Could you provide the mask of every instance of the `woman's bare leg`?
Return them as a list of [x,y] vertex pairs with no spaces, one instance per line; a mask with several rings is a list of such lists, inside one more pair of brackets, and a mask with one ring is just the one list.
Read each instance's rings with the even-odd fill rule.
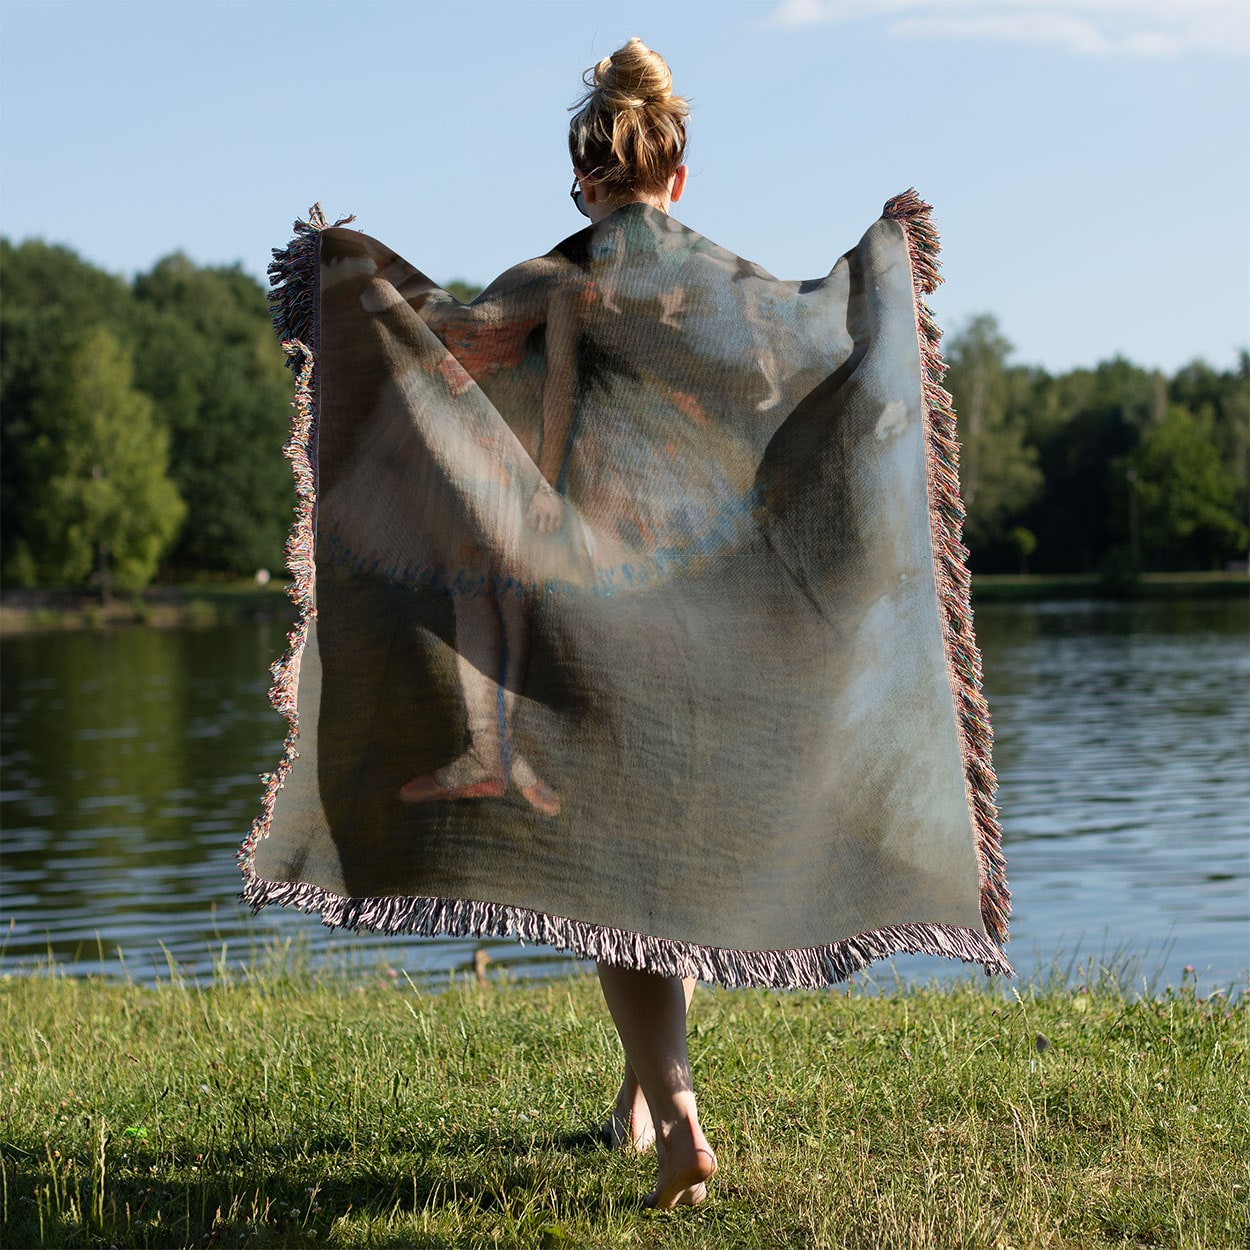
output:
[[706,1198],[706,1182],[716,1170],[716,1159],[700,1127],[688,1059],[686,1039],[686,991],[682,979],[623,969],[599,962],[598,972],[605,998],[632,1069],[648,1104],[654,1129],[659,1171],[657,1186],[646,1198],[647,1205],[663,1208],[697,1204]]
[[[602,1130],[604,1140],[611,1148],[628,1148],[642,1153],[655,1144],[655,1133],[650,1110],[628,1057],[626,1057],[624,1077],[612,1111]],[[687,1013],[697,983],[696,978],[683,978],[683,987]]]

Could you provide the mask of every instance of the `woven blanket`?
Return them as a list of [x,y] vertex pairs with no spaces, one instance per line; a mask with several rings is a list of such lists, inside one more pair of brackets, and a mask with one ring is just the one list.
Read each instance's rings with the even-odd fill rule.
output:
[[313,909],[330,925],[426,934],[508,935],[632,967],[735,984],[827,985],[892,952],[929,952],[1011,974],[1002,952],[1008,908],[978,654],[971,624],[951,398],[942,390],[937,329],[921,299],[936,283],[937,240],[926,205],[908,191],[822,279],[782,282],[646,204],[631,204],[500,277],[466,306],[380,242],[313,211],[273,264],[275,322],[298,377],[291,456],[299,500],[288,555],[300,618],[274,675],[273,702],[290,720],[287,744],[241,854],[245,902]]

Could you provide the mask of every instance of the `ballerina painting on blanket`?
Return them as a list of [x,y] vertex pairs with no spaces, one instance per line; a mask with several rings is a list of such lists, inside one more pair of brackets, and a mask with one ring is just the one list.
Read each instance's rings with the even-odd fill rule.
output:
[[[405,803],[504,797],[511,784],[540,815],[555,817],[560,811],[560,798],[518,749],[512,735],[512,721],[528,668],[530,607],[520,586],[494,589],[487,585],[465,592],[452,592],[455,618],[454,641],[459,679],[464,699],[469,742],[465,751],[449,764],[406,782],[398,793]],[[564,502],[551,484],[550,468],[531,495],[524,522],[539,534],[555,533],[564,522]],[[552,442],[566,441],[571,403],[562,395],[551,404],[560,416],[547,426],[556,434]],[[496,452],[503,486],[511,485],[506,442],[499,440]]]
[[[661,574],[666,562],[686,562],[720,546],[743,519],[752,463],[746,455],[727,476],[724,465],[707,467],[702,490],[691,471],[688,432],[705,430],[709,419],[694,386],[661,385],[645,371],[625,375],[614,370],[615,346],[639,320],[680,330],[682,317],[700,306],[679,283],[637,282],[619,273],[624,234],[603,231],[583,255],[558,258],[559,281],[552,281],[553,257],[530,261],[506,274],[469,306],[459,302],[398,256],[380,265],[359,299],[366,312],[407,324],[391,332],[411,337],[416,318],[431,332],[421,375],[382,393],[390,429],[421,432],[424,459],[436,462],[441,447],[455,445],[461,465],[468,447],[477,469],[474,519],[441,509],[431,486],[422,535],[395,535],[417,546],[384,560],[403,570],[433,570],[453,603],[456,675],[464,703],[467,744],[457,757],[404,782],[397,795],[406,804],[502,798],[515,790],[540,815],[554,819],[561,811],[560,795],[518,746],[514,724],[527,682],[534,599],[570,583],[612,590]],[[651,413],[664,439],[638,440],[635,413]],[[369,469],[377,501],[387,494],[376,445]],[[427,408],[445,413],[436,426],[423,420]],[[419,474],[404,488],[411,494],[426,490]],[[712,499],[731,502],[724,515],[706,505]],[[405,444],[396,456],[412,466],[411,448]],[[462,421],[445,420],[448,400]],[[371,525],[375,537],[392,527]],[[489,550],[475,536],[490,535]]]
[[[553,536],[566,527],[566,503],[555,486],[563,476],[573,418],[576,299],[563,290],[548,301],[541,298],[541,281],[503,314],[483,321],[398,257],[366,289],[360,300],[367,311],[385,315],[403,305],[417,313],[449,352],[430,362],[425,385],[442,386],[451,401],[465,399],[466,423],[477,437],[481,507],[493,514],[510,513],[514,521],[501,532],[516,531],[515,513],[522,511],[524,529],[535,535]],[[463,533],[448,537],[438,559],[453,607],[456,668],[464,704],[468,741],[465,750],[450,762],[406,782],[397,795],[406,804],[504,797],[513,787],[540,816],[557,817],[561,808],[559,796],[517,747],[513,732],[515,709],[523,694],[528,668],[533,586],[527,586],[519,568],[509,568],[508,549],[487,552]],[[541,382],[541,424],[533,447],[527,447],[507,425],[489,422],[494,412],[481,393],[526,370],[526,347],[538,335],[544,341],[546,365]]]

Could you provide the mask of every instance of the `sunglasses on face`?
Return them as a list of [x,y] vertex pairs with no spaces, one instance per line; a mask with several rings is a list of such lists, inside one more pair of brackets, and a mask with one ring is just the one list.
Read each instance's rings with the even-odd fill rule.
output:
[[579,179],[575,177],[570,193],[570,197],[578,211],[584,216],[589,217],[589,214],[585,206]]

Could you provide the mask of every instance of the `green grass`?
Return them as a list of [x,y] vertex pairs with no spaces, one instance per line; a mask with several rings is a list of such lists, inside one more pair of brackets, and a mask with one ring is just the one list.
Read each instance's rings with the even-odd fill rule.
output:
[[874,994],[698,991],[691,1013],[691,1049],[705,1126],[722,1164],[705,1207],[660,1215],[638,1209],[655,1161],[608,1152],[591,1139],[620,1079],[618,1047],[594,980],[454,986],[435,994],[383,975],[317,975],[275,967],[192,988],[176,981],[153,988],[52,976],[0,981],[0,1126],[5,1246],[752,1247],[1231,1247],[1248,1245],[1250,1105],[1246,998],[1199,1000],[1191,982],[1135,1002],[1116,987],[1026,989],[1013,998],[983,984]]

